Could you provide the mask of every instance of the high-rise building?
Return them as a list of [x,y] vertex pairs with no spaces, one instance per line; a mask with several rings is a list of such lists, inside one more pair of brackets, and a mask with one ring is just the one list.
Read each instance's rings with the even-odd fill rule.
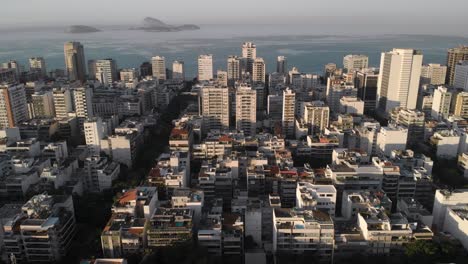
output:
[[218,70],[216,74],[216,81],[219,85],[228,87],[228,75],[226,71]]
[[6,69],[13,69],[15,73],[16,79],[18,80],[20,76],[22,71],[21,68],[22,68],[17,61],[13,60],[10,60],[10,61],[3,63],[2,64],[1,68]]
[[347,72],[351,72],[355,70],[359,70],[361,69],[368,68],[368,56],[359,54],[360,55],[356,55],[350,54],[351,55],[346,55],[343,59],[343,64],[344,68]]
[[68,113],[73,112],[73,105],[72,96],[69,88],[68,87],[65,87],[61,88],[57,88],[53,90],[53,100],[56,118],[66,118],[68,117]]
[[244,42],[242,46],[242,57],[245,61],[245,71],[251,74],[253,73],[253,63],[254,61],[257,57],[256,46],[254,43],[250,42]]
[[400,150],[402,151],[406,150],[407,143],[408,137],[408,129],[404,128],[404,127],[391,124],[391,125],[381,128],[377,136],[377,149],[379,153],[388,157],[392,156],[391,155],[392,151],[396,150]]
[[398,107],[402,107],[415,110],[416,106],[420,80],[423,55],[420,51],[409,49],[393,49],[393,51],[382,53],[377,94],[378,108],[381,112],[389,113],[391,109]]
[[327,103],[331,111],[335,114],[339,113],[340,109],[340,102],[341,98],[345,96],[352,97],[357,97],[357,89],[355,88],[353,83],[346,83],[343,79],[338,77],[333,76],[328,78],[327,84],[327,88],[326,93]]
[[265,63],[263,59],[264,58],[255,58],[253,61],[252,82],[260,82],[265,83],[265,78],[266,70]]
[[77,81],[86,82],[86,69],[85,60],[84,49],[82,44],[78,42],[67,42],[64,46],[64,50],[66,70],[67,71],[68,77],[71,81]]
[[324,131],[329,125],[329,121],[330,111],[329,107],[322,101],[314,101],[312,102],[306,102],[302,104],[302,119],[304,123],[308,125],[310,129],[310,133],[314,134],[315,133],[320,133]]
[[198,80],[201,81],[208,81],[213,79],[213,55],[209,54],[204,54],[206,55],[200,55],[198,58]]
[[296,94],[290,89],[288,88],[283,91],[283,101],[282,122],[282,126],[283,134],[289,137],[290,137],[294,136],[295,118],[295,112]]
[[447,66],[439,64],[427,64],[429,65],[424,65],[422,66],[421,75],[421,83],[424,84],[440,85],[445,84],[446,80],[447,72]]
[[152,76],[153,75],[152,64],[149,62],[143,62],[140,66],[140,76],[144,77],[148,76]]
[[278,56],[277,59],[277,67],[276,71],[277,73],[286,74],[288,72],[287,65],[287,58],[284,56]]
[[369,114],[374,112],[376,107],[377,91],[377,87],[379,75],[378,69],[372,68],[363,69],[356,72],[355,85],[357,89],[357,97],[364,101],[364,113]]
[[336,64],[334,63],[329,63],[325,65],[324,70],[324,78],[328,79],[329,77],[334,76],[336,72],[338,69]]
[[161,56],[154,56],[156,57],[152,57],[151,63],[152,65],[152,76],[157,78],[159,80],[166,80],[166,72],[165,57]]
[[455,72],[453,81],[453,85],[455,88],[459,88],[465,90],[463,91],[468,91],[468,61],[462,61],[458,63],[457,63],[455,67]]
[[30,117],[33,118],[51,118],[55,117],[55,111],[54,106],[53,95],[52,91],[40,91],[35,93],[31,96],[30,111]]
[[250,136],[254,136],[256,133],[256,91],[248,86],[241,86],[237,88],[236,95],[236,130],[243,131],[245,135]]
[[241,76],[241,61],[239,57],[235,56],[229,56],[227,62],[228,83],[230,87],[233,87],[236,81],[240,80]]
[[454,85],[455,75],[455,68],[457,64],[461,61],[468,60],[468,46],[460,46],[458,47],[449,49],[448,51],[447,58],[447,78],[446,83],[449,85]]
[[20,123],[28,119],[28,114],[26,97],[24,85],[22,84],[0,84],[0,129],[10,128],[16,126]]
[[110,85],[114,82],[117,81],[117,66],[115,60],[111,59],[105,59],[101,60],[96,60],[95,63],[95,76],[98,81],[105,85]]
[[40,77],[43,78],[47,76],[47,73],[45,61],[43,57],[31,57],[33,58],[29,58],[29,64],[30,72],[35,74]]
[[434,92],[431,116],[436,119],[448,118],[450,110],[451,103],[452,97],[452,93],[447,89],[448,88],[443,86],[439,86]]
[[92,80],[96,80],[96,60],[88,60],[87,64],[88,66],[88,79]]
[[270,94],[267,98],[267,108],[268,118],[272,121],[276,123],[277,122],[281,122],[282,118],[282,106],[283,100],[282,95],[274,94],[275,95]]
[[86,119],[94,117],[94,115],[92,105],[93,89],[89,87],[80,87],[73,90],[73,94],[75,110],[76,115],[80,121],[80,122],[84,122]]
[[180,60],[177,60],[173,62],[172,67],[172,79],[185,80],[185,70],[184,61]]
[[454,114],[455,116],[459,116],[463,118],[468,118],[468,92],[461,92],[456,95],[456,97],[454,109]]
[[203,119],[203,126],[206,132],[212,129],[227,130],[229,127],[229,90],[227,87],[205,86],[201,88],[199,100],[200,100],[200,114]]
[[17,81],[18,79],[17,80],[16,70],[14,69],[0,68],[0,83],[13,83]]
[[104,128],[101,117],[95,117],[97,118],[93,118],[87,119],[84,123],[84,132],[86,143],[91,155],[98,156],[100,155],[101,147],[101,141],[105,135],[104,134]]

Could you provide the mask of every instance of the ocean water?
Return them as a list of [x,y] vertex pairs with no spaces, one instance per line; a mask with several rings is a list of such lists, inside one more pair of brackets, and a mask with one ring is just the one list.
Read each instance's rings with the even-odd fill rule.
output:
[[19,61],[23,65],[27,65],[27,58],[35,56],[45,57],[47,69],[64,68],[63,45],[65,41],[79,41],[84,45],[86,60],[93,59],[112,58],[116,60],[119,68],[137,67],[144,61],[149,61],[152,56],[161,55],[166,56],[166,66],[170,68],[173,60],[180,59],[185,60],[186,76],[191,77],[196,75],[197,55],[209,53],[214,55],[214,69],[225,69],[228,55],[241,55],[241,44],[246,41],[253,41],[257,46],[257,56],[263,57],[267,63],[267,71],[272,72],[276,67],[276,56],[283,55],[288,57],[288,67],[297,66],[300,71],[310,73],[321,73],[325,64],[333,62],[341,66],[343,56],[352,53],[367,54],[370,58],[370,66],[379,66],[380,52],[398,48],[411,48],[423,50],[425,63],[445,63],[447,49],[462,44],[468,45],[468,37],[404,34],[394,33],[390,34],[368,33],[364,31],[352,34],[330,30],[333,34],[328,34],[326,30],[318,30],[312,26],[270,25],[202,25],[202,29],[197,31],[173,32],[148,32],[128,30],[126,26],[116,27],[104,27],[102,32],[83,34],[65,34],[63,28],[9,30],[0,30],[0,62],[12,59]]

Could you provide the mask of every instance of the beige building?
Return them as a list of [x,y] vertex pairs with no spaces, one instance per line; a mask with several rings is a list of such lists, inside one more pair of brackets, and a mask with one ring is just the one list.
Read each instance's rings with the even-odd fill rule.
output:
[[449,116],[450,109],[452,97],[452,93],[448,90],[448,88],[443,86],[439,86],[434,92],[432,108],[431,112],[431,116],[436,119],[448,118]]
[[368,68],[368,62],[369,60],[367,55],[360,55],[362,54],[355,55],[351,54],[346,56],[343,59],[343,63],[344,69],[348,72],[352,72],[355,70],[359,70],[364,68]]
[[200,100],[200,114],[203,119],[203,126],[205,131],[209,131],[212,129],[227,130],[229,127],[229,90],[227,87],[215,86],[205,86],[201,88],[199,100]]
[[429,65],[424,65],[422,66],[421,75],[421,80],[422,84],[426,84],[439,85],[445,84],[447,73],[447,66],[439,64],[427,64]]
[[236,130],[243,131],[245,135],[250,136],[254,136],[256,133],[256,91],[251,88],[252,87],[246,86],[239,86],[236,92]]
[[461,92],[456,95],[456,97],[454,109],[454,115],[459,116],[463,118],[468,118],[468,92]]
[[283,91],[283,99],[282,124],[283,134],[287,136],[294,136],[295,120],[295,114],[296,94],[291,89],[287,88],[287,89]]
[[255,58],[253,62],[252,81],[255,82],[260,82],[265,83],[265,79],[266,69],[265,63],[263,59],[264,58]]
[[32,72],[36,74],[40,77],[43,78],[47,76],[47,73],[45,61],[43,57],[31,57],[33,58],[29,58],[29,66],[30,72]]
[[21,122],[28,120],[28,112],[26,98],[25,89],[23,84],[0,84],[0,129],[9,128],[17,126]]
[[198,58],[198,80],[201,81],[208,81],[213,79],[213,55],[209,54],[204,54],[206,55],[200,55]]
[[156,57],[152,57],[151,61],[152,67],[152,73],[153,77],[155,77],[159,80],[165,80],[167,79],[166,74],[166,68],[165,61],[165,57],[161,56],[154,56]]
[[239,80],[240,80],[241,76],[241,61],[239,57],[235,56],[229,56],[227,62],[227,66],[228,82],[230,87],[234,86],[234,83]]
[[328,127],[329,123],[330,110],[328,106],[322,101],[315,101],[311,102],[307,102],[302,104],[302,118],[305,123],[310,126],[311,133],[319,133],[324,131]]
[[177,60],[173,62],[172,67],[172,79],[185,80],[185,70],[184,61],[180,60]]
[[55,112],[57,118],[67,118],[69,113],[73,111],[73,104],[70,89],[67,87],[64,87],[60,88],[55,88],[53,91],[53,100]]

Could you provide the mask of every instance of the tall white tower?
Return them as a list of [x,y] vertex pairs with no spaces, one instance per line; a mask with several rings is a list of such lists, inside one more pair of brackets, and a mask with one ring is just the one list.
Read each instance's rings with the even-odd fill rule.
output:
[[201,81],[208,81],[213,79],[213,55],[209,54],[204,54],[206,55],[200,55],[198,58],[198,80]]

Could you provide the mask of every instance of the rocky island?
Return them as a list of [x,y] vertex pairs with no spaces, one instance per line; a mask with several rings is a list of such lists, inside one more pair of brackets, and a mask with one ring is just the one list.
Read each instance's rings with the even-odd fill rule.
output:
[[198,26],[193,24],[175,25],[170,25],[163,22],[161,20],[150,17],[146,17],[142,22],[142,26],[132,28],[130,29],[139,30],[143,30],[153,32],[174,32],[183,31],[194,30],[198,30],[201,28]]
[[98,29],[90,26],[80,25],[73,25],[68,28],[67,27],[66,33],[74,33],[72,34],[81,33],[91,33],[98,32],[102,31]]

